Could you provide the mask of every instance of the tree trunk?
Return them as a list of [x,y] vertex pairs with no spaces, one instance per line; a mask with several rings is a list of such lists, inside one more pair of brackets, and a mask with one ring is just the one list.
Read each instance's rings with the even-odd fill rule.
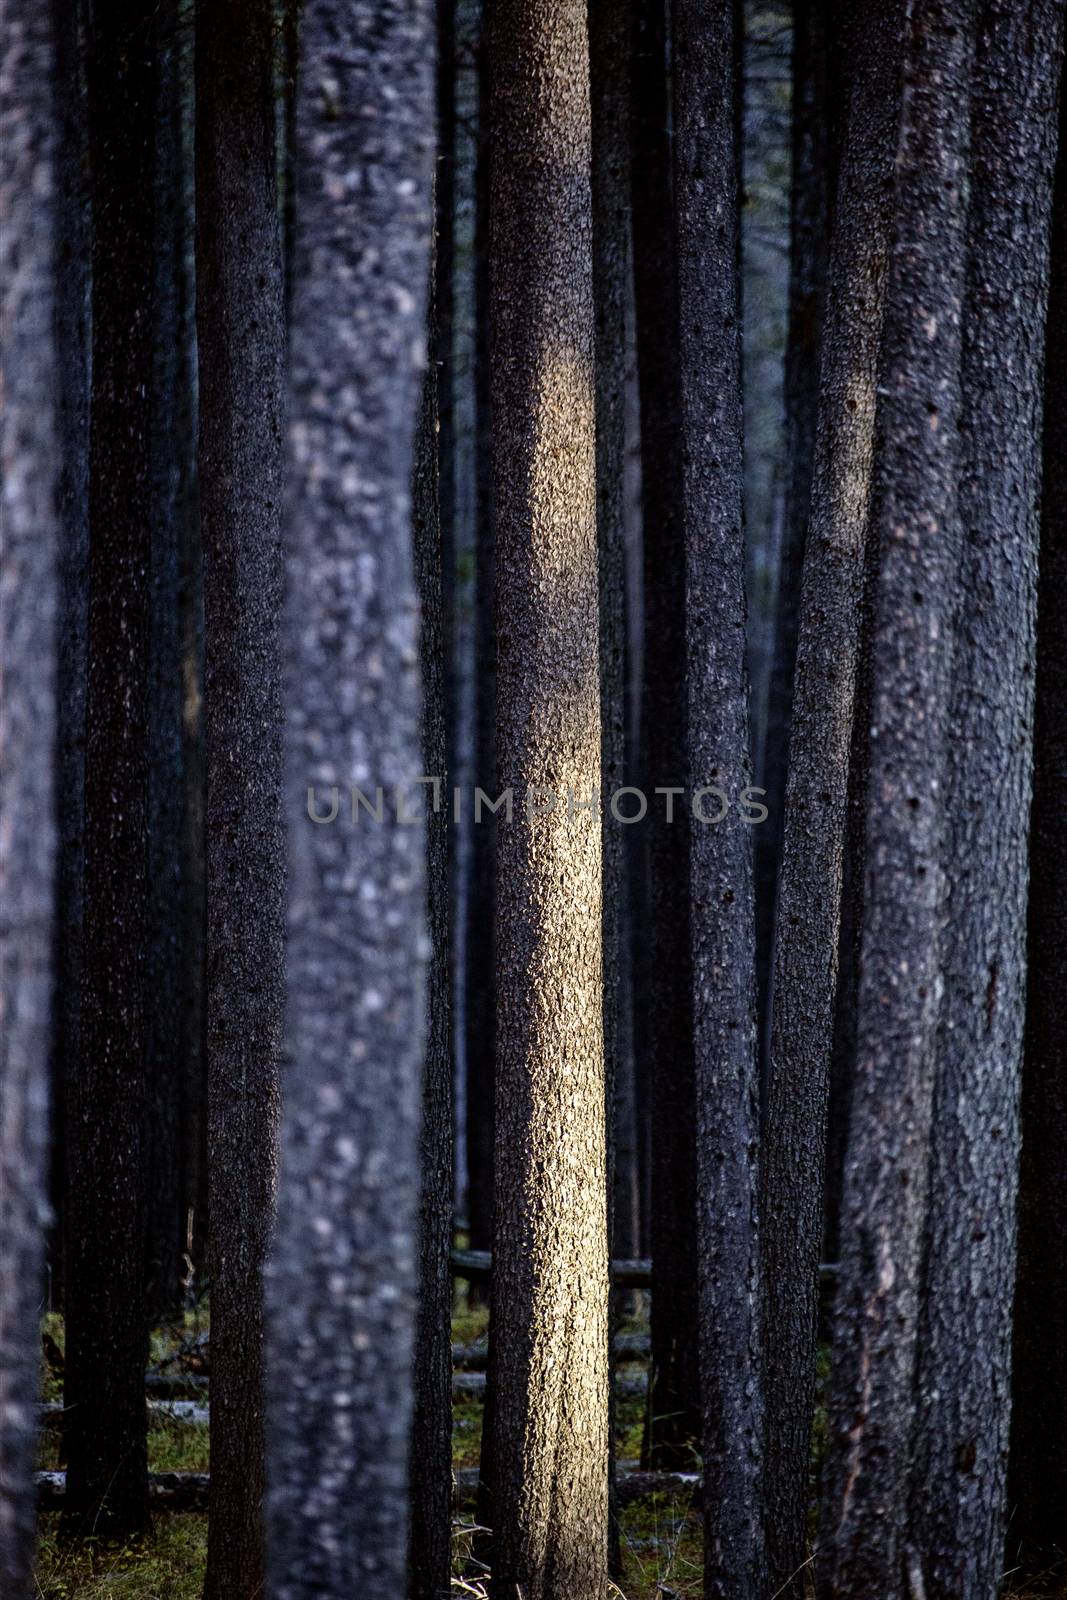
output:
[[285,856],[281,810],[281,725],[279,615],[281,600],[283,285],[276,181],[272,14],[268,0],[208,0],[197,13],[197,310],[200,383],[200,502],[204,565],[206,734],[208,1179],[213,1381],[211,1460],[212,1493],[206,1600],[251,1600],[263,1587],[263,1267],[272,1228],[277,1164],[278,1064],[282,1029]]
[[494,1279],[492,1304],[494,1531],[492,1593],[503,1600],[520,1588],[525,1600],[603,1600],[607,1593],[608,1461],[608,1287],[599,796],[601,771],[594,403],[594,313],[591,246],[589,62],[585,0],[501,0],[490,13],[491,149],[491,317],[497,552],[499,782],[514,791],[514,821],[498,828],[497,915],[498,1020]]
[[694,1094],[689,959],[688,821],[686,809],[676,804],[673,823],[666,823],[666,797],[652,797],[655,789],[684,783],[685,721],[684,555],[680,503],[681,466],[676,273],[672,227],[666,16],[664,0],[637,0],[632,62],[632,186],[636,320],[640,399],[644,581],[643,788],[649,800],[648,836],[650,980],[648,1039],[651,1110],[650,1242],[654,1276],[651,1306],[652,1364],[642,1461],[647,1468],[689,1467],[700,1433],[697,1357]]
[[758,1015],[761,1059],[766,1080],[770,1030],[771,982],[778,878],[780,873],[804,552],[808,528],[819,396],[819,358],[827,284],[831,198],[830,99],[832,0],[798,0],[793,9],[792,75],[792,160],[790,186],[790,261],[788,322],[784,368],[786,423],[785,501],[778,584],[774,652],[769,682],[761,784],[766,789],[768,816],[755,836]]
[[451,1263],[453,1195],[453,1143],[450,1033],[449,862],[448,777],[446,759],[441,549],[438,494],[437,359],[432,273],[428,319],[430,357],[424,378],[413,474],[414,561],[421,620],[423,774],[441,779],[441,802],[427,819],[428,921],[431,944],[429,978],[427,1043],[422,1092],[421,1164],[422,1188],[419,1222],[419,1295],[414,1358],[415,1406],[412,1426],[409,1585],[410,1600],[449,1600],[451,1564]]
[[732,796],[750,782],[745,634],[738,176],[735,99],[741,82],[738,20],[730,0],[679,0],[674,9],[674,181],[679,305],[688,721],[687,773],[695,818],[690,837],[690,909],[696,1101],[697,1190],[694,1226],[698,1253],[704,1507],[704,1595],[735,1600],[762,1600],[762,1526],[758,1494],[762,1431],[757,1312],[758,1296],[755,1151],[758,1139],[758,1091],[755,1016],[755,935],[751,833],[736,814],[724,824],[701,822],[700,788],[715,784]]
[[1059,1593],[1067,1574],[1067,1419],[1067,1245],[1067,1015],[1067,838],[1062,827],[1067,771],[1067,502],[1067,98],[1061,90],[1045,376],[1033,792],[1031,815],[1028,968],[1022,1096],[1022,1148],[1018,1216],[1018,1255],[1014,1316],[1007,1567],[1019,1564],[1037,1592]]
[[[268,1592],[277,1600],[351,1600],[354,1572],[367,1594],[406,1593],[408,1438],[411,1419],[419,1186],[419,1103],[423,1053],[425,902],[422,825],[351,816],[349,788],[400,787],[416,810],[422,772],[410,497],[432,223],[434,36],[429,5],[310,0],[303,12],[297,116],[296,243],[291,340],[292,507],[289,528],[288,692],[291,897],[288,942],[288,1050],[277,1239],[268,1280],[271,1344],[269,1401],[271,1480]],[[310,820],[307,796],[324,786],[338,788],[339,816],[330,824]]]
[[0,437],[0,507],[3,529],[3,561],[0,570],[0,654],[4,689],[0,702],[0,1003],[0,1465],[0,1585],[11,1596],[29,1593],[35,1542],[34,1460],[37,1442],[38,1332],[47,1209],[49,1074],[57,840],[56,721],[60,463],[57,406],[56,319],[56,160],[55,53],[50,9],[7,0],[3,8],[4,50],[0,75],[0,319],[2,338]]
[[766,1398],[765,1488],[770,1588],[784,1586],[791,1599],[802,1594],[809,1497],[810,1443],[814,1401],[824,1156],[849,795],[850,758],[859,661],[868,505],[875,431],[876,385],[889,246],[903,5],[865,0],[854,11],[846,35],[856,69],[850,92],[825,329],[810,524],[805,550],[793,709],[792,763],[788,781],[776,941],[771,1056],[760,1163],[762,1307]]
[[92,371],[89,482],[90,527],[85,776],[84,947],[80,1056],[68,1086],[68,1148],[65,1402],[67,1406],[68,1493],[64,1521],[67,1529],[123,1538],[148,1522],[144,1377],[148,1336],[144,1317],[145,1079],[147,1037],[148,654],[150,611],[155,240],[151,204],[156,103],[156,37],[145,8],[126,0],[108,0],[93,7],[89,39],[88,94],[92,196]]
[[945,750],[949,733],[949,675],[959,547],[957,495],[961,320],[964,284],[970,83],[975,24],[973,0],[917,0],[909,15],[904,64],[904,111],[896,164],[895,243],[887,292],[880,392],[883,401],[874,528],[881,556],[875,605],[866,872],[857,1025],[857,1060],[842,1225],[842,1273],[837,1295],[828,1461],[821,1537],[823,1594],[898,1600],[904,1581],[908,1455],[913,1422],[919,1274],[923,1240],[939,1000]]
[[960,517],[963,532],[948,755],[946,870],[949,918],[932,1144],[930,1203],[919,1361],[919,1410],[912,1487],[913,1518],[927,1600],[983,1600],[997,1591],[1003,1563],[1019,1142],[1019,1085],[1025,1011],[1025,949],[1040,479],[1041,378],[1063,9],[1058,0],[991,0],[984,10],[975,63],[967,280],[963,327]]

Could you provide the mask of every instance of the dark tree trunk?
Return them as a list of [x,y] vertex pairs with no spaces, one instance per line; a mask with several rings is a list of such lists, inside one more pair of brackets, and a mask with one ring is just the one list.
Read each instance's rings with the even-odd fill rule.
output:
[[421,621],[423,775],[440,779],[439,802],[427,817],[428,923],[431,944],[426,1052],[422,1090],[421,1169],[422,1189],[419,1222],[419,1293],[414,1362],[415,1401],[411,1454],[411,1523],[409,1545],[409,1592],[413,1600],[449,1600],[451,1563],[451,1249],[453,1190],[453,1138],[450,1034],[449,861],[449,819],[446,751],[440,526],[438,492],[437,373],[433,284],[432,277],[428,322],[430,358],[424,379],[413,475],[414,562]]
[[1027,891],[1040,478],[1041,379],[1063,10],[1059,0],[987,0],[975,59],[967,281],[963,326],[960,509],[962,533],[947,778],[945,983],[934,1107],[929,1221],[919,1358],[919,1410],[912,1487],[912,1515],[927,1600],[982,1600],[998,1591],[1004,1548],[1019,1135],[1019,1087],[1025,1011]]
[[688,823],[686,809],[675,801],[673,823],[666,823],[666,797],[652,791],[684,784],[685,707],[684,562],[680,501],[681,467],[676,273],[672,227],[666,16],[664,0],[636,0],[632,64],[632,186],[636,320],[640,400],[644,574],[643,788],[649,799],[648,839],[650,980],[647,1067],[651,1104],[650,1242],[654,1276],[651,1307],[652,1352],[648,1410],[642,1454],[643,1466],[657,1468],[689,1467],[700,1435],[697,1360],[694,1098],[688,912]]
[[699,790],[713,784],[732,797],[750,783],[745,629],[738,177],[735,98],[741,89],[738,17],[730,0],[677,0],[674,10],[674,180],[677,249],[688,712],[687,774],[695,817],[690,836],[690,911],[696,1106],[697,1185],[695,1214],[684,1221],[697,1237],[704,1490],[704,1595],[735,1600],[761,1600],[763,1556],[759,1492],[763,1401],[759,1380],[756,1150],[758,1139],[758,1083],[755,1014],[755,932],[751,833],[736,811],[720,826],[699,819],[718,810],[717,800],[699,801]]
[[89,482],[90,529],[85,772],[84,949],[80,1056],[68,1086],[68,1148],[65,1400],[69,1467],[64,1522],[68,1529],[122,1538],[148,1521],[144,1376],[148,1339],[144,1313],[145,1077],[147,1038],[148,661],[151,571],[154,243],[151,203],[156,104],[156,36],[146,8],[130,0],[107,0],[93,7],[88,53],[88,100],[92,188],[92,371]]
[[[497,566],[499,782],[515,791],[514,821],[498,828],[496,1180],[492,1315],[494,1544],[491,1592],[501,1600],[521,1590],[526,1600],[603,1600],[607,1592],[608,1466],[608,1289],[599,792],[601,769],[594,404],[594,312],[591,246],[589,59],[585,0],[501,0],[490,13],[491,151],[491,311]],[[539,788],[556,798],[553,809],[535,809]]]
[[819,358],[827,283],[831,197],[831,0],[797,0],[793,8],[792,77],[792,162],[790,186],[790,262],[788,324],[784,369],[786,420],[785,508],[779,571],[774,652],[769,683],[763,761],[759,781],[766,791],[767,818],[755,835],[758,1021],[764,1084],[767,1076],[776,898],[781,859],[804,552],[808,527],[819,396]]
[[842,1272],[837,1294],[829,1446],[821,1536],[823,1594],[896,1600],[903,1593],[909,1448],[913,1422],[918,1309],[941,975],[939,941],[942,900],[943,783],[949,727],[951,645],[960,540],[957,499],[961,318],[964,284],[970,84],[976,12],[973,0],[917,0],[909,15],[904,62],[904,111],[896,162],[895,241],[886,300],[875,524],[881,559],[875,600],[866,867],[857,1022],[857,1056],[842,1223]]
[[206,1594],[209,1600],[250,1600],[263,1588],[263,1266],[271,1234],[277,1166],[278,1064],[282,1028],[285,858],[281,810],[281,718],[279,611],[281,602],[283,288],[276,178],[272,17],[269,0],[208,0],[197,12],[197,314],[199,369],[199,490],[204,563],[207,894],[208,1246],[212,1324],[212,1491]]
[[793,709],[793,759],[788,781],[776,942],[770,1070],[760,1162],[762,1288],[766,1413],[765,1491],[770,1587],[801,1595],[808,1521],[810,1444],[814,1399],[824,1156],[849,797],[850,758],[859,663],[867,529],[883,299],[888,263],[903,5],[865,0],[853,12],[845,35],[857,67],[850,91],[825,328],[810,524],[805,550]]
[[5,37],[0,79],[0,324],[3,337],[0,364],[0,513],[3,529],[3,561],[0,576],[0,658],[4,666],[0,705],[0,1012],[4,1027],[0,1039],[0,1584],[10,1596],[29,1594],[35,1541],[34,1461],[37,1443],[38,1323],[44,1260],[43,1221],[47,1214],[49,1078],[57,843],[56,735],[57,695],[56,626],[59,601],[60,469],[56,324],[56,146],[55,56],[50,7],[15,3],[4,8]]
[[1067,774],[1067,470],[1067,98],[1061,90],[1045,376],[1033,792],[1031,815],[1028,963],[1022,1102],[1022,1150],[1018,1213],[1018,1257],[1014,1316],[1007,1567],[1022,1564],[1021,1576],[1049,1595],[1059,1593],[1067,1576],[1067,1361],[1067,1184],[1067,1007],[1067,837],[1062,826]]
[[184,703],[181,595],[183,545],[186,540],[193,450],[188,331],[189,307],[185,266],[188,220],[185,204],[184,82],[177,0],[168,0],[153,20],[157,37],[156,130],[153,203],[155,234],[151,602],[149,637],[148,963],[149,1007],[146,1091],[146,1313],[150,1324],[179,1311],[184,1237],[182,1151],[186,981],[184,899],[185,792],[183,718]]
[[[296,243],[291,340],[292,497],[288,553],[288,787],[291,888],[288,936],[288,1050],[277,1241],[268,1278],[272,1355],[269,1399],[271,1471],[269,1593],[277,1600],[351,1600],[354,1572],[366,1594],[397,1596],[406,1592],[408,1440],[411,1415],[419,1200],[419,1107],[424,1038],[425,887],[422,826],[351,815],[349,789],[402,788],[415,808],[422,763],[410,495],[432,227],[434,36],[430,5],[309,0],[303,11],[297,112]],[[338,815],[332,824],[311,821],[307,796],[323,785],[337,789]]]

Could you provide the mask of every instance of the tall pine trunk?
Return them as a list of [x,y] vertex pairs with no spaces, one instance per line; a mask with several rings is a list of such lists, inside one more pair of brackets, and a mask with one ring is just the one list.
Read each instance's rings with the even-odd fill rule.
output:
[[56,330],[56,151],[55,52],[50,8],[4,0],[4,49],[0,74],[0,351],[0,515],[3,527],[3,560],[0,569],[0,654],[4,687],[0,699],[0,900],[0,1586],[12,1596],[30,1593],[35,1538],[33,1471],[37,1444],[38,1330],[47,1207],[49,1066],[53,988],[53,922],[57,853],[56,716],[59,561],[59,456]]
[[90,528],[85,773],[84,947],[80,1054],[67,1089],[66,1365],[67,1529],[126,1536],[148,1522],[145,1375],[147,1332],[144,1313],[145,1073],[147,1042],[148,656],[150,609],[155,242],[152,210],[157,72],[156,35],[146,8],[130,0],[108,0],[94,7],[89,29],[88,86],[92,221],[92,365],[89,479]]
[[[291,339],[291,471],[287,679],[290,888],[287,1041],[278,1229],[268,1282],[272,1358],[269,1370],[270,1548],[267,1592],[278,1600],[351,1600],[354,1573],[367,1594],[398,1596],[406,1592],[408,1443],[411,1415],[419,1199],[419,1102],[424,1050],[425,940],[424,828],[352,812],[350,790],[404,789],[409,811],[417,806],[422,766],[411,491],[432,226],[434,30],[428,3],[310,0],[303,11],[297,105],[296,232]],[[333,823],[311,820],[308,798],[327,816],[334,787],[339,807]]]
[[1028,962],[1022,1098],[1022,1146],[1018,1204],[1018,1252],[1014,1316],[1007,1567],[1020,1563],[1023,1578],[1052,1595],[1060,1591],[1067,1574],[1067,1538],[1063,1510],[1067,1502],[1067,1369],[1061,1353],[1067,1348],[1067,1107],[1067,841],[1062,824],[1067,774],[1067,481],[1067,98],[1061,89],[1045,375],[1033,787],[1031,815]]
[[687,774],[693,811],[689,883],[695,1078],[697,1181],[695,1214],[682,1225],[694,1226],[697,1241],[704,1490],[704,1595],[735,1600],[761,1600],[763,1567],[760,1504],[762,1397],[759,1381],[756,1150],[758,1138],[758,1080],[755,1014],[755,921],[751,832],[734,806],[725,820],[715,824],[720,792],[734,799],[749,783],[744,564],[737,97],[740,91],[739,24],[732,0],[682,0],[674,7],[674,189],[677,248],[688,723]]
[[585,0],[500,0],[489,17],[491,103],[491,318],[497,557],[499,783],[514,792],[514,821],[498,825],[496,1179],[492,1310],[494,1535],[492,1593],[502,1600],[519,1590],[529,1600],[603,1600],[607,1591],[608,1463],[608,1290],[599,793],[601,770],[594,408],[594,313],[591,247],[589,59]]
[[888,265],[893,163],[899,107],[898,81],[903,5],[863,0],[850,18],[845,37],[854,68],[848,107],[824,335],[810,525],[805,547],[793,707],[792,763],[788,781],[776,937],[771,1050],[760,1167],[762,1312],[766,1395],[766,1462],[767,1550],[770,1586],[802,1595],[809,1498],[810,1444],[815,1392],[819,1260],[823,1229],[823,1175],[852,743],[855,710],[883,300]]
[[199,477],[205,620],[205,783],[207,862],[208,1249],[212,1316],[211,1512],[206,1590],[207,1600],[250,1600],[263,1586],[263,1269],[272,1227],[277,1164],[278,1066],[282,1027],[285,858],[281,810],[281,706],[279,616],[282,588],[282,379],[284,348],[284,294],[276,178],[272,14],[268,0],[209,0],[197,12],[197,311],[199,378]]
[[909,1555],[906,1511],[935,1056],[941,987],[943,791],[950,710],[949,677],[960,537],[958,505],[961,322],[964,288],[971,73],[976,13],[975,0],[918,0],[909,13],[904,62],[904,109],[896,163],[895,234],[886,303],[880,393],[884,408],[876,466],[876,512],[872,529],[880,554],[874,617],[866,869],[857,1022],[857,1056],[842,1223],[841,1278],[836,1306],[829,1444],[821,1533],[823,1594],[899,1600]]
[[913,1516],[927,1600],[982,1600],[996,1592],[1003,1563],[1019,1142],[1019,1089],[1025,1010],[1027,893],[1040,477],[1041,380],[1063,11],[1059,0],[991,0],[984,10],[975,63],[967,281],[963,328],[960,511],[963,540],[955,637],[946,799],[949,821],[946,850],[948,928],[932,1143],[930,1206],[919,1366],[919,1410],[912,1489]]

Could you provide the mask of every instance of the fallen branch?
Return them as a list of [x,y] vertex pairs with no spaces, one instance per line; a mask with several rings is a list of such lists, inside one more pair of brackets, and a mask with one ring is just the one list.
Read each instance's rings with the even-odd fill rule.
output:
[[[149,1401],[146,1406],[150,1425],[155,1421],[176,1421],[192,1425],[205,1425],[209,1423],[209,1407],[187,1399]],[[39,1407],[39,1417],[42,1430],[56,1431],[62,1428],[62,1420],[68,1409],[60,1403],[46,1403]]]
[[[635,1469],[616,1473],[616,1500],[619,1505],[628,1505],[656,1494],[663,1494],[678,1498],[690,1499],[700,1492],[701,1476],[697,1473],[648,1472]],[[453,1505],[457,1510],[472,1510],[476,1504],[479,1472],[479,1468],[463,1468],[454,1473]]]
[[[205,1473],[172,1472],[168,1473],[149,1473],[148,1478],[149,1500],[151,1508],[158,1511],[206,1511],[208,1507],[209,1475]],[[36,1473],[38,1508],[41,1512],[61,1510],[66,1500],[66,1471],[47,1471]]]

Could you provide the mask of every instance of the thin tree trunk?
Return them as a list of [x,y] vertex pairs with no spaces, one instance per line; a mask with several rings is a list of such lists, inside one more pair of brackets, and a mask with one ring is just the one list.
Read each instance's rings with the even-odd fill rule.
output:
[[0,1584],[10,1596],[29,1594],[35,1541],[34,1460],[37,1442],[38,1332],[47,1209],[49,1078],[57,843],[56,722],[60,464],[56,332],[56,153],[55,52],[50,8],[4,0],[4,47],[0,76],[0,350],[0,512],[3,528],[3,561],[0,567],[0,660],[4,669],[0,710],[0,924]]
[[704,1493],[704,1595],[735,1600],[762,1600],[762,1533],[759,1497],[763,1398],[759,1381],[756,1150],[758,1138],[758,1079],[755,1015],[755,931],[751,832],[735,814],[722,826],[703,821],[699,790],[713,784],[733,795],[749,783],[744,567],[739,218],[736,99],[740,86],[739,26],[732,0],[677,0],[674,10],[674,174],[679,308],[688,711],[687,775],[696,819],[690,837],[690,902],[696,1102],[697,1190],[693,1225],[697,1236]]
[[881,555],[875,606],[866,873],[857,1028],[857,1060],[842,1227],[842,1273],[837,1295],[829,1447],[821,1537],[823,1594],[896,1600],[903,1593],[909,1448],[913,1421],[918,1308],[941,974],[939,939],[942,899],[943,783],[949,727],[949,676],[959,548],[957,495],[961,320],[964,286],[971,66],[976,8],[972,0],[917,0],[909,15],[904,64],[904,112],[896,163],[895,240],[886,302],[883,364],[879,384],[883,405],[874,529]]
[[1067,449],[1067,98],[1061,87],[1045,378],[1033,790],[1031,815],[1028,968],[1022,1096],[1022,1147],[1018,1215],[1018,1257],[1015,1292],[1007,1566],[1022,1565],[1019,1577],[1051,1595],[1061,1592],[1067,1573],[1067,1361],[1067,1184],[1067,1007],[1067,838],[1063,826],[1067,772]]
[[689,1467],[700,1433],[697,1357],[694,1090],[689,965],[688,816],[675,797],[673,823],[666,822],[666,798],[652,791],[684,783],[686,705],[684,615],[684,559],[680,503],[681,465],[676,272],[672,231],[666,16],[664,0],[637,0],[632,61],[632,185],[636,319],[640,398],[644,575],[643,788],[649,800],[648,836],[650,981],[647,1067],[651,1101],[650,1241],[654,1276],[651,1307],[652,1363],[642,1462],[648,1468]]
[[946,871],[949,919],[932,1145],[930,1207],[919,1362],[919,1409],[912,1488],[913,1518],[927,1600],[982,1600],[996,1593],[1003,1568],[1019,1144],[1019,1088],[1025,1012],[1027,891],[1040,478],[1041,382],[1063,13],[1062,0],[987,0],[975,61],[967,284],[963,326],[960,516],[963,531],[948,754]]
[[419,1295],[414,1358],[415,1406],[412,1426],[409,1585],[410,1600],[449,1600],[451,1564],[451,1250],[453,1194],[453,1135],[449,1000],[451,967],[449,943],[449,785],[446,761],[441,542],[438,496],[437,372],[433,272],[428,317],[430,358],[424,379],[413,475],[414,562],[421,621],[423,775],[440,779],[440,796],[427,821],[428,921],[432,949],[429,972],[427,1047],[422,1090],[421,1164],[422,1190],[419,1223]]
[[594,314],[591,244],[589,60],[585,0],[501,0],[490,12],[491,149],[491,293],[497,528],[498,706],[500,783],[514,789],[514,821],[498,828],[497,919],[498,1026],[494,1275],[492,1304],[494,1531],[492,1593],[503,1600],[520,1588],[525,1600],[603,1600],[607,1593],[608,1465],[608,1288],[599,797],[601,769],[594,404]]
[[[272,1360],[269,1396],[271,1488],[268,1592],[276,1600],[351,1600],[355,1572],[364,1593],[393,1597],[406,1592],[408,1444],[411,1415],[419,1199],[418,1145],[425,981],[424,831],[421,825],[351,816],[349,788],[401,787],[415,808],[422,765],[410,492],[432,230],[434,31],[430,5],[361,0],[308,0],[303,13],[297,115],[296,254],[291,342],[292,493],[288,553],[289,846],[292,879],[288,943],[288,1057],[277,1238],[268,1280]],[[334,823],[311,821],[307,798],[324,784],[339,791]]]
[[[788,324],[784,368],[786,420],[785,502],[778,584],[774,653],[769,681],[761,785],[766,789],[768,816],[755,835],[758,1014],[761,1060],[769,1053],[771,984],[777,891],[783,841],[786,780],[789,764],[795,664],[798,640],[803,559],[808,528],[819,397],[820,346],[827,286],[831,198],[830,77],[831,0],[798,0],[794,6],[792,56],[792,162],[790,186],[790,263]],[[769,1066],[763,1061],[764,1080]]]
[[269,0],[208,0],[197,12],[197,312],[199,371],[199,487],[204,566],[206,743],[208,1175],[213,1387],[207,1600],[252,1600],[263,1587],[263,1267],[272,1228],[277,1164],[278,1068],[282,1026],[285,857],[281,810],[281,713],[279,614],[281,599],[283,284],[276,180],[272,15]]
[[849,795],[850,760],[859,663],[869,497],[875,433],[876,385],[889,249],[903,7],[894,0],[863,0],[852,15],[846,34],[857,66],[850,93],[825,330],[810,525],[805,550],[793,709],[793,758],[788,781],[776,942],[771,1056],[760,1165],[762,1309],[766,1395],[765,1490],[770,1588],[786,1585],[790,1600],[802,1594],[809,1497],[810,1438],[814,1410],[819,1262],[823,1231],[823,1173]]
[[68,1464],[65,1528],[123,1538],[148,1522],[144,1376],[148,1341],[144,1314],[145,1072],[147,1037],[148,654],[151,568],[154,236],[151,205],[156,99],[156,36],[146,9],[125,0],[106,0],[93,8],[89,38],[88,91],[92,195],[92,370],[89,482],[90,549],[86,703],[84,933],[81,1051],[68,1088],[67,1270],[65,1392]]

